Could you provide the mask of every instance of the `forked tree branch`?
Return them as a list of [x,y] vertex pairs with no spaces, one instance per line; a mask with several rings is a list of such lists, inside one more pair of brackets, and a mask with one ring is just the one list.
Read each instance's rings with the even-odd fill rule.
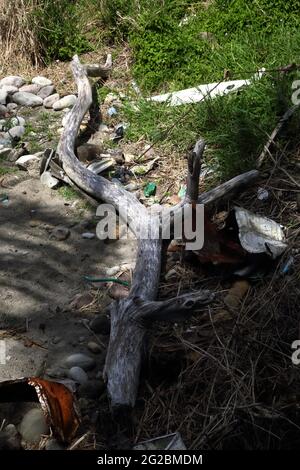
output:
[[[107,388],[113,409],[134,406],[137,395],[144,342],[148,324],[158,320],[171,320],[183,318],[194,310],[195,306],[205,305],[213,299],[213,294],[207,291],[200,291],[183,295],[166,301],[156,301],[161,271],[162,238],[144,239],[139,235],[143,229],[158,231],[162,219],[153,216],[138,200],[135,196],[125,190],[119,185],[111,182],[85,168],[77,158],[74,151],[77,134],[82,120],[92,103],[92,93],[87,74],[92,74],[93,67],[83,66],[75,55],[72,62],[72,69],[78,89],[78,100],[70,112],[57,149],[58,154],[67,177],[80,189],[96,200],[112,204],[125,219],[137,237],[138,247],[136,266],[134,270],[131,288],[127,298],[112,303],[110,307],[111,321],[111,331],[104,372],[107,383]],[[201,158],[204,148],[204,141],[198,141],[188,161],[187,195],[183,203],[175,207],[177,211],[184,205],[195,201],[208,203],[226,195],[227,191],[238,188],[241,183],[253,181],[257,174],[251,174],[226,184],[217,189],[198,197],[198,189]]]

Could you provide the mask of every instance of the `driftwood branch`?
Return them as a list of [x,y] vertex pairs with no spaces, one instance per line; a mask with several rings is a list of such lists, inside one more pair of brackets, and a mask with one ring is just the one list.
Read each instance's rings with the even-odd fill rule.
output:
[[162,301],[148,302],[144,302],[139,311],[138,319],[145,322],[162,321],[179,321],[184,320],[198,308],[203,306],[213,301],[214,295],[211,291],[205,290],[201,290],[196,292],[188,293],[169,299]]
[[278,122],[276,126],[272,132],[259,157],[257,163],[257,167],[261,167],[267,155],[270,154],[270,149],[274,143],[277,136],[281,131],[286,122],[292,117],[295,112],[299,107],[299,105],[294,105],[294,106],[288,109],[283,115]]
[[198,198],[199,188],[199,181],[201,166],[201,160],[205,147],[205,143],[203,140],[199,140],[194,147],[193,152],[189,155],[188,160],[188,167],[187,188],[185,201],[190,203],[191,202],[196,202]]
[[[92,102],[92,93],[87,74],[92,70],[81,64],[76,55],[72,62],[72,69],[78,89],[78,99],[70,113],[59,143],[57,151],[64,170],[68,178],[78,187],[94,199],[112,204],[118,211],[120,216],[128,220],[128,225],[138,238],[138,248],[136,266],[134,270],[131,288],[127,298],[112,303],[110,307],[111,323],[111,331],[104,372],[104,376],[107,382],[107,388],[113,409],[134,406],[138,389],[143,347],[148,324],[154,321],[181,318],[192,312],[196,306],[204,305],[212,300],[213,294],[207,291],[191,293],[165,301],[156,301],[161,270],[162,238],[143,238],[140,234],[152,230],[160,232],[161,219],[155,217],[139,202],[135,196],[125,190],[121,186],[93,173],[83,166],[74,153],[76,138],[81,122]],[[201,199],[203,195],[198,198],[198,189],[201,158],[204,148],[204,141],[199,141],[188,159],[188,189],[185,204]],[[233,190],[246,181],[252,181],[257,175],[252,174],[221,187],[219,191],[206,193],[206,200],[210,202],[226,195],[227,189]]]
[[108,54],[107,57],[106,63],[102,66],[98,64],[90,64],[84,65],[84,69],[85,69],[87,75],[91,77],[100,77],[104,79],[108,78],[110,74],[112,67],[112,58],[111,54]]

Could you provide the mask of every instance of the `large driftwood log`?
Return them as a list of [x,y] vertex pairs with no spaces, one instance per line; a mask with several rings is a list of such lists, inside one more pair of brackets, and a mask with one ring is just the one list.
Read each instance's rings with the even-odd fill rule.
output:
[[[160,320],[175,320],[193,311],[196,306],[205,305],[214,298],[211,292],[202,290],[165,301],[155,301],[158,290],[161,269],[162,239],[143,239],[140,235],[142,229],[157,229],[157,224],[161,224],[161,220],[154,216],[131,194],[118,185],[90,171],[82,165],[75,155],[74,150],[77,134],[82,120],[92,103],[92,90],[87,76],[91,69],[81,64],[75,55],[72,62],[72,69],[78,89],[78,100],[69,115],[57,149],[64,171],[70,180],[83,191],[95,199],[109,203],[116,207],[121,217],[125,218],[138,240],[138,249],[136,265],[133,275],[132,284],[128,297],[112,303],[110,308],[111,320],[111,331],[104,372],[112,408],[134,407],[138,389],[144,339],[149,323]],[[188,165],[187,196],[182,204],[196,203],[198,196],[198,188],[201,159],[204,148],[204,142],[199,140],[189,158]],[[201,195],[198,201],[211,203],[212,201],[225,196],[228,189],[232,190],[257,178],[258,172],[251,172],[222,186],[217,190]],[[183,204],[176,206],[179,211]]]

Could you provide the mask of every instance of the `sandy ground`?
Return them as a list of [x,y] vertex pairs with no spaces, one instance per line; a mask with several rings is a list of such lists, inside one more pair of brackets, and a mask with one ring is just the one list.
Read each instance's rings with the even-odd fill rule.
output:
[[[14,187],[4,190],[9,197],[9,204],[0,208],[0,340],[5,341],[6,364],[0,364],[0,376],[2,380],[34,375],[44,376],[48,370],[59,364],[63,357],[75,352],[87,352],[86,346],[88,341],[95,338],[83,323],[83,319],[90,319],[94,313],[105,313],[104,308],[110,300],[104,292],[98,305],[94,306],[93,313],[88,309],[79,311],[69,305],[76,295],[90,292],[95,293],[82,277],[87,274],[99,276],[105,267],[117,265],[134,259],[134,244],[121,239],[108,244],[96,238],[91,240],[83,239],[81,233],[88,231],[95,231],[95,212],[78,209],[79,202],[67,202],[61,195],[42,186],[39,180],[11,174],[9,181]],[[51,230],[61,225],[69,229],[71,233],[66,240],[59,241],[51,238]],[[99,372],[97,367],[92,374]]]

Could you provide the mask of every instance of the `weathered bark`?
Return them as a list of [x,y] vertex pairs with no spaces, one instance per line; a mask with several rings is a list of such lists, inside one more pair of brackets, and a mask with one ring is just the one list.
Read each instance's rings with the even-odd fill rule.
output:
[[104,79],[108,78],[109,75],[112,68],[112,59],[111,54],[108,54],[107,58],[106,63],[102,66],[98,64],[88,64],[83,66],[88,76],[93,77],[100,77]]
[[[73,72],[78,88],[78,100],[69,115],[57,149],[63,168],[68,178],[83,191],[97,200],[112,204],[118,211],[120,216],[127,220],[129,226],[138,239],[138,249],[136,265],[133,275],[132,284],[128,298],[113,302],[110,308],[111,318],[111,331],[104,372],[107,383],[108,392],[113,410],[120,407],[134,407],[138,389],[144,339],[149,323],[159,320],[174,319],[192,311],[196,305],[203,305],[212,300],[213,294],[207,291],[201,291],[164,301],[155,301],[157,295],[161,269],[162,243],[161,238],[145,239],[139,234],[145,229],[157,229],[162,220],[152,215],[135,197],[120,186],[98,175],[94,174],[82,165],[75,155],[74,150],[77,135],[81,121],[92,103],[92,91],[87,75],[92,70],[88,67],[81,65],[76,55],[72,63]],[[189,204],[198,199],[198,188],[201,159],[204,148],[204,142],[199,140],[189,158],[187,194],[183,204]],[[234,182],[201,196],[197,202],[209,202],[226,195],[227,188],[231,190],[239,186],[241,180],[236,180],[238,184]],[[248,174],[245,178],[241,177],[242,182],[253,180],[258,174]],[[176,206],[179,211],[181,205]]]

